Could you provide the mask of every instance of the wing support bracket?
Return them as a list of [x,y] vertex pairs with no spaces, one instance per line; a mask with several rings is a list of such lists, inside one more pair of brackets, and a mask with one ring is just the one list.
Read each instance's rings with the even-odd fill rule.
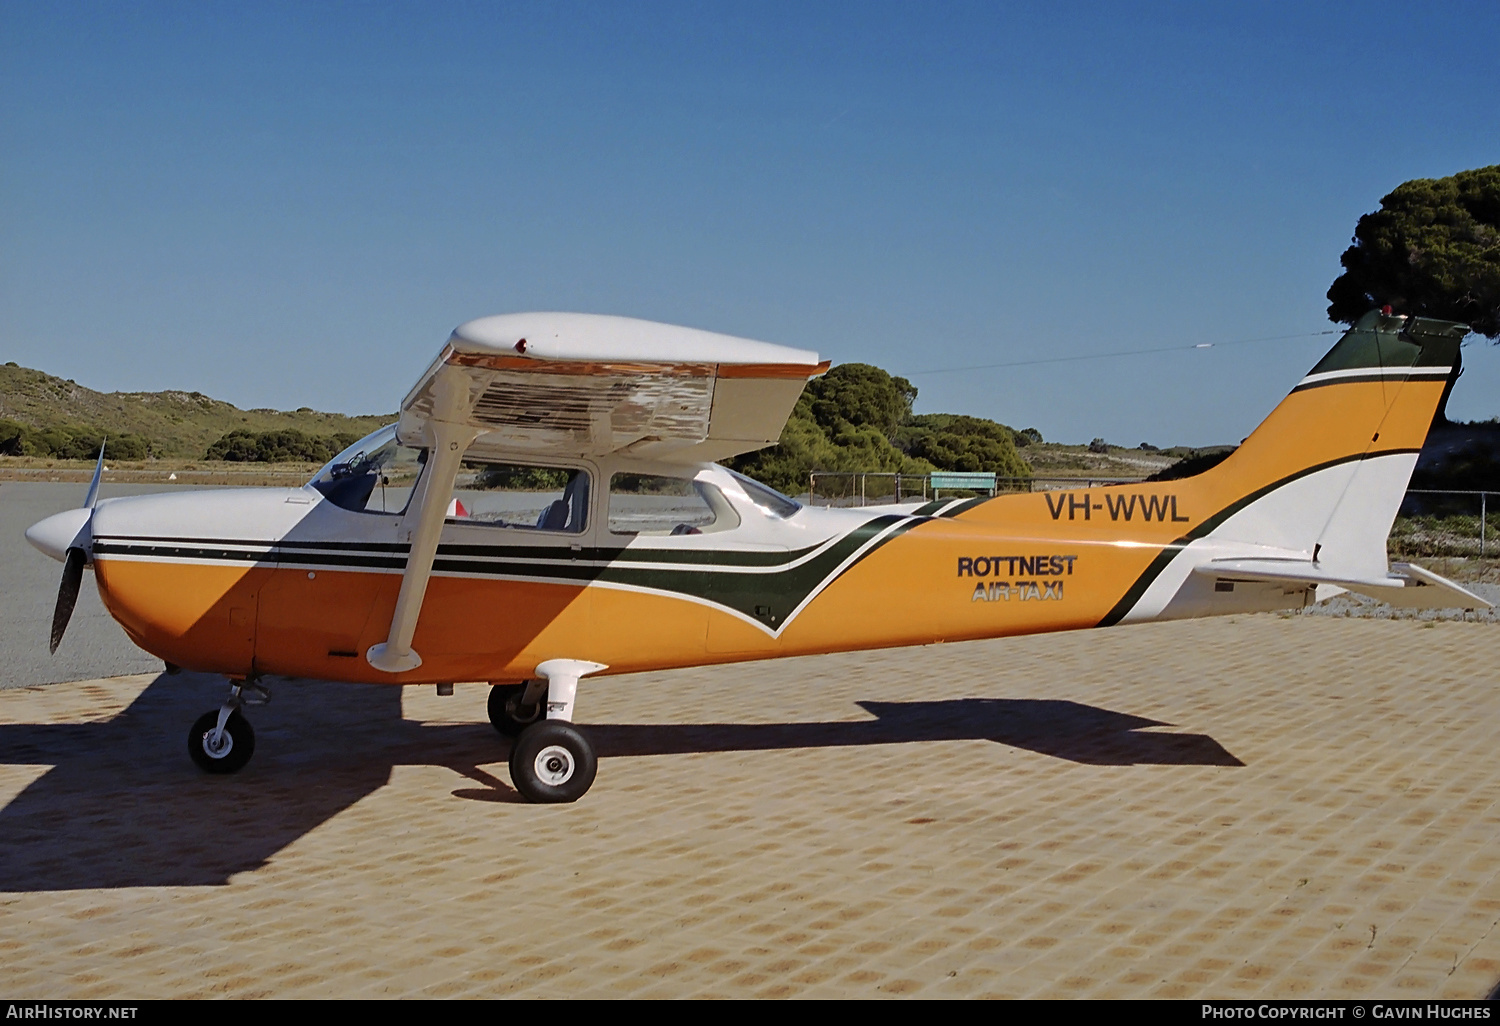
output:
[[591,661],[568,659],[548,659],[537,666],[536,674],[548,681],[546,718],[571,722],[578,682],[581,677],[607,669],[607,665]]

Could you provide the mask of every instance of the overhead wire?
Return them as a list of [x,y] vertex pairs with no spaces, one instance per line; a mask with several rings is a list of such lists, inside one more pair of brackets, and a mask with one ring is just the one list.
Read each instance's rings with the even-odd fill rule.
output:
[[924,375],[973,371],[1112,358],[1129,356],[1198,350],[1245,344],[1316,337],[1343,333],[1347,329],[1337,328],[1314,332],[1262,337],[1114,352],[1051,357],[977,365],[905,372],[904,376],[909,377]]

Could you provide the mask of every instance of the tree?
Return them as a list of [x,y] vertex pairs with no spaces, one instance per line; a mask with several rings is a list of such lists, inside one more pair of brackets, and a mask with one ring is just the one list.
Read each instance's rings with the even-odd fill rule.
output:
[[811,411],[817,422],[827,430],[835,430],[844,424],[872,428],[889,439],[894,437],[896,430],[910,415],[918,391],[907,379],[892,376],[881,368],[861,363],[846,363],[834,367],[826,374],[809,382],[807,392],[811,398]]
[[1500,340],[1500,165],[1466,171],[1441,179],[1417,179],[1403,183],[1382,200],[1380,209],[1359,218],[1352,244],[1340,258],[1344,270],[1328,291],[1330,321],[1352,323],[1369,310],[1388,305],[1396,312],[1463,322],[1492,340]]
[[897,432],[896,445],[913,458],[927,461],[940,470],[993,472],[1006,477],[1030,477],[1030,467],[1016,451],[1015,439],[1018,433],[1007,427],[991,420],[962,415],[944,414],[913,415]]
[[926,461],[911,458],[891,443],[900,425],[908,418],[918,390],[910,382],[871,365],[853,363],[837,365],[822,377],[808,381],[776,445],[725,460],[729,467],[786,492],[798,493],[806,489],[810,472],[815,470],[925,473],[934,468]]
[[[726,460],[730,467],[782,490],[798,493],[806,488],[811,471],[856,471],[921,474],[939,470],[992,471],[1004,476],[1030,476],[1030,466],[1016,453],[1014,430],[983,418],[941,414],[914,416],[911,411],[918,390],[907,380],[870,365],[853,363],[834,366],[827,374],[808,383],[776,445]],[[1041,434],[1027,428],[1038,441]]]

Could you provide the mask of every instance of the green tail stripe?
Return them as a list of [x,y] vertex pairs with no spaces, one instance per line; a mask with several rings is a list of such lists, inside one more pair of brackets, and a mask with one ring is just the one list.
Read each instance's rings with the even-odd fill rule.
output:
[[1343,457],[1305,468],[1245,495],[1204,520],[1162,550],[1157,555],[1116,604],[1095,626],[1104,627],[1113,626],[1125,616],[1181,549],[1193,541],[1205,537],[1232,516],[1258,499],[1283,486],[1313,473],[1346,463],[1360,461],[1369,457],[1417,453],[1420,449],[1398,448]]
[[862,546],[898,522],[907,520],[902,529],[891,532],[862,556],[867,556],[888,541],[921,522],[896,515],[883,515],[863,524],[801,565],[770,573],[717,572],[706,573],[693,569],[603,567],[598,570],[595,580],[695,597],[727,607],[771,626],[779,626],[808,595],[826,582],[839,566]]
[[577,551],[548,545],[535,547],[445,544],[439,546],[438,557],[482,557],[530,561],[543,560],[567,563],[582,560],[602,562],[626,561],[721,566],[771,567],[793,562],[816,550],[818,546],[814,545],[795,550],[765,551],[741,551],[729,549],[676,549],[626,548],[619,546],[582,548]]
[[1460,343],[1469,330],[1467,325],[1425,318],[1389,316],[1371,310],[1351,327],[1309,373],[1310,375],[1333,371],[1362,369],[1381,370],[1397,370],[1418,367],[1450,367],[1457,358]]
[[1191,540],[1186,537],[1181,537],[1159,552],[1146,569],[1136,580],[1117,603],[1099,622],[1096,627],[1108,627],[1117,624],[1141,598],[1149,586],[1165,569],[1181,549]]
[[984,496],[978,496],[967,500],[952,508],[943,514],[943,518],[953,518],[978,506],[990,501],[994,497]]
[[[815,546],[793,554],[776,554],[778,569],[758,573],[736,568],[734,564],[722,559],[711,561],[718,569],[708,572],[700,566],[650,567],[609,565],[593,566],[576,562],[541,562],[524,558],[477,561],[455,558],[445,550],[434,562],[434,570],[440,572],[513,576],[587,585],[594,582],[610,583],[699,599],[732,609],[775,629],[810,595],[855,565],[889,541],[928,520],[888,514],[867,521],[798,566],[784,566],[799,555],[814,551]],[[877,536],[879,540],[840,571],[842,563]],[[635,561],[638,552],[623,552],[621,557]]]

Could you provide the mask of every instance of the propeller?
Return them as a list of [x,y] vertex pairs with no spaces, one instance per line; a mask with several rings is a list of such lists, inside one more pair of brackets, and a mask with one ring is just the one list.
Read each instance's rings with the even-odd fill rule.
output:
[[[55,654],[64,635],[78,598],[84,568],[88,560],[88,555],[84,548],[74,545],[67,549],[49,640],[49,652]],[[97,500],[104,465],[105,443],[101,441],[101,447],[94,474],[85,499],[83,509],[89,511],[89,517],[83,524],[86,530]],[[85,532],[80,530],[74,540],[85,538]]]
[[76,547],[68,548],[52,623],[49,645],[49,653],[55,654],[63,637],[79,595],[86,556],[83,549]]

